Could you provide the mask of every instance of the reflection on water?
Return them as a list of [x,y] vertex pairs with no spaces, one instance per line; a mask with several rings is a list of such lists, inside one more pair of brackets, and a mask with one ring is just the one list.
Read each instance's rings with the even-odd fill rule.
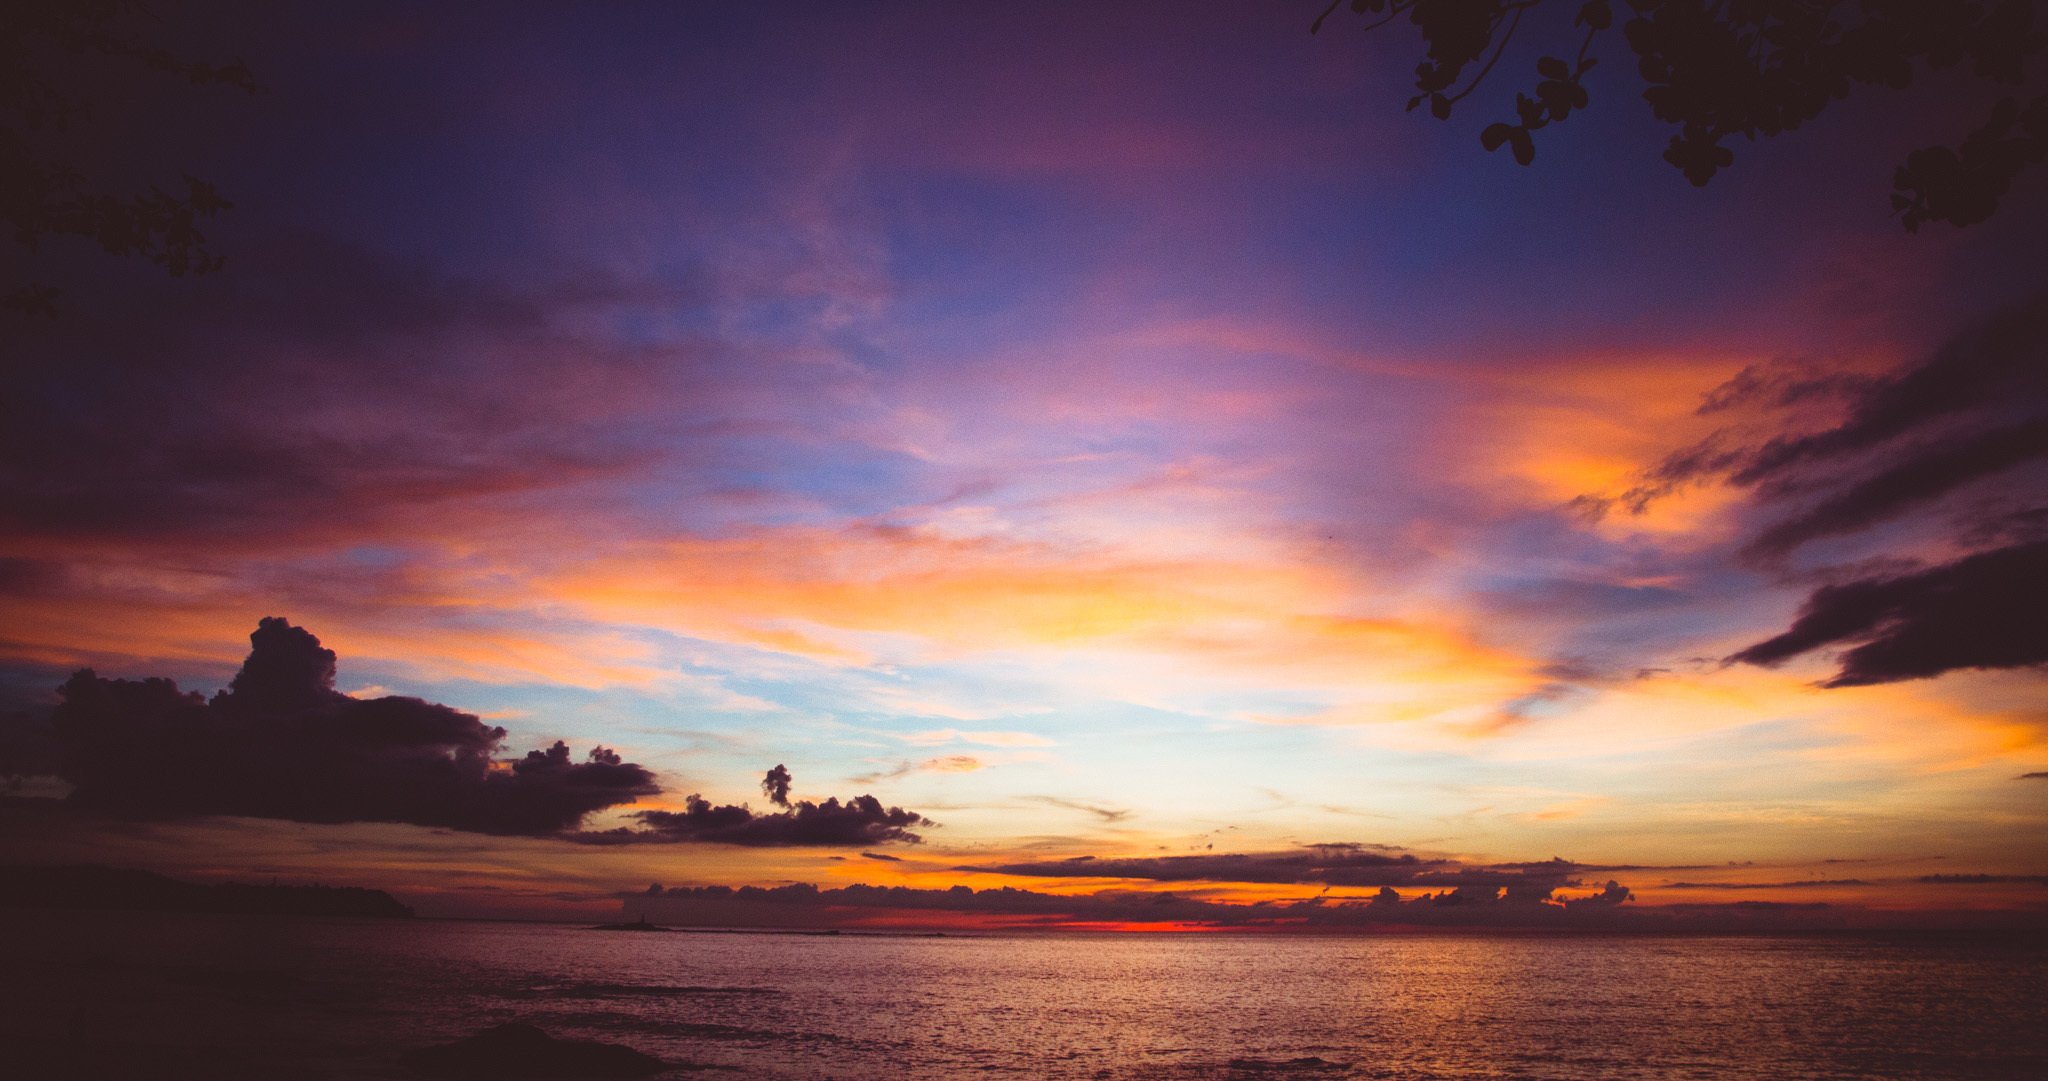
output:
[[1320,937],[1097,935],[918,938],[620,934],[541,925],[12,912],[0,927],[0,1035],[10,1047],[62,1048],[69,1040],[122,1049],[133,1060],[213,1064],[213,1075],[405,1078],[398,1054],[512,1020],[533,1023],[555,1035],[621,1042],[672,1061],[731,1068],[750,1078],[944,1078],[998,1074],[1049,1078],[1260,1077],[1604,1079],[1619,1078],[2048,1078],[2048,948],[1985,940],[1532,938],[1440,936]]

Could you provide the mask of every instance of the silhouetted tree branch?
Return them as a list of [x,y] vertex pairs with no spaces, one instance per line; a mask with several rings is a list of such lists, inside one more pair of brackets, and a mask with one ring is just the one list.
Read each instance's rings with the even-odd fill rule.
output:
[[[1488,124],[1479,138],[1489,152],[1505,145],[1523,166],[1535,160],[1534,133],[1589,103],[1583,77],[1598,63],[1589,50],[1617,24],[1617,8],[1627,13],[1620,27],[1655,118],[1676,128],[1662,157],[1698,186],[1734,161],[1729,137],[1771,137],[1796,128],[1863,83],[1906,89],[1920,68],[1939,70],[1965,66],[1979,81],[2020,88],[2027,61],[2048,46],[2032,0],[1562,0],[1578,5],[1572,29],[1585,31],[1572,60],[1541,54],[1534,65],[1538,80],[1531,91],[1517,92],[1513,119]],[[1909,232],[1932,220],[1967,226],[1989,217],[2020,171],[2048,156],[2048,94],[2001,97],[1984,125],[1968,133],[1957,148],[1938,146],[1913,151],[1895,172],[1892,205]],[[1491,73],[1527,12],[1547,0],[1333,0],[1310,27],[1315,33],[1340,6],[1372,19],[1368,31],[1405,16],[1419,31],[1425,46],[1408,109],[1427,103],[1433,116],[1443,119]],[[1462,89],[1451,90],[1474,63],[1481,66]]]
[[[61,135],[92,122],[92,103],[73,96],[54,73],[94,56],[132,64],[196,86],[225,85],[253,93],[257,88],[252,72],[242,63],[215,64],[184,59],[144,37],[153,19],[140,4],[119,0],[15,0],[0,7],[0,211],[18,244],[33,254],[49,236],[77,236],[96,242],[110,255],[144,257],[175,276],[217,271],[225,259],[210,250],[198,224],[231,205],[211,183],[184,174],[180,193],[152,185],[142,193],[100,190],[57,149]],[[51,314],[58,291],[45,283],[29,282],[0,295],[0,305],[32,313]]]

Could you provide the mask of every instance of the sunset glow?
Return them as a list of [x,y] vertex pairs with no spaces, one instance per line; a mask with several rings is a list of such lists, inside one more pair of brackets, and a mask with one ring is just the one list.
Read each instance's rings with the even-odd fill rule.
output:
[[[1413,63],[1395,38],[1306,29],[1321,5],[526,5],[487,17],[431,6],[179,5],[199,52],[247,58],[264,89],[200,100],[110,84],[103,107],[139,157],[190,163],[235,202],[206,231],[225,268],[184,278],[52,242],[41,270],[65,286],[58,315],[14,323],[0,538],[0,684],[7,862],[130,866],[194,879],[350,883],[387,890],[425,914],[878,930],[1349,931],[1425,926],[1683,929],[2035,926],[2048,912],[2048,715],[2037,574],[2044,521],[2044,187],[2024,174],[1984,225],[1900,230],[1885,201],[1895,160],[1956,130],[1958,112],[1861,94],[1792,140],[1757,141],[1700,189],[1657,158],[1665,136],[1619,82],[1521,169],[1465,124],[1401,112]],[[104,681],[166,677],[210,702],[126,704],[82,668]],[[139,710],[189,717],[193,738],[152,743]],[[261,692],[226,689],[253,652],[277,662]],[[2002,580],[1987,608],[1919,609]],[[336,656],[331,688],[304,633]]]

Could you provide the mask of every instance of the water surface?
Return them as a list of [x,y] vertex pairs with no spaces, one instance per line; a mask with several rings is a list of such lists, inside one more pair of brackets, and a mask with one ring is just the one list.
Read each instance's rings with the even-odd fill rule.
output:
[[506,1021],[529,1021],[556,1035],[617,1041],[716,1076],[774,1078],[1186,1078],[1286,1076],[1423,1079],[2048,1079],[2048,949],[1992,939],[1516,937],[1484,936],[1016,935],[937,938],[624,933],[535,924],[13,911],[0,924],[0,1036],[10,1045],[60,1049],[68,1040],[123,1047],[146,1060],[192,1064],[196,1074],[382,1079],[408,1077],[398,1054]]

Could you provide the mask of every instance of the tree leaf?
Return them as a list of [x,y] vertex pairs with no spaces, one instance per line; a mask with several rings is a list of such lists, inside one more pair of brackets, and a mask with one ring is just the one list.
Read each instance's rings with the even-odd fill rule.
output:
[[1534,156],[1533,140],[1528,130],[1521,128],[1510,129],[1509,138],[1516,161],[1520,164],[1526,166],[1532,163]]

